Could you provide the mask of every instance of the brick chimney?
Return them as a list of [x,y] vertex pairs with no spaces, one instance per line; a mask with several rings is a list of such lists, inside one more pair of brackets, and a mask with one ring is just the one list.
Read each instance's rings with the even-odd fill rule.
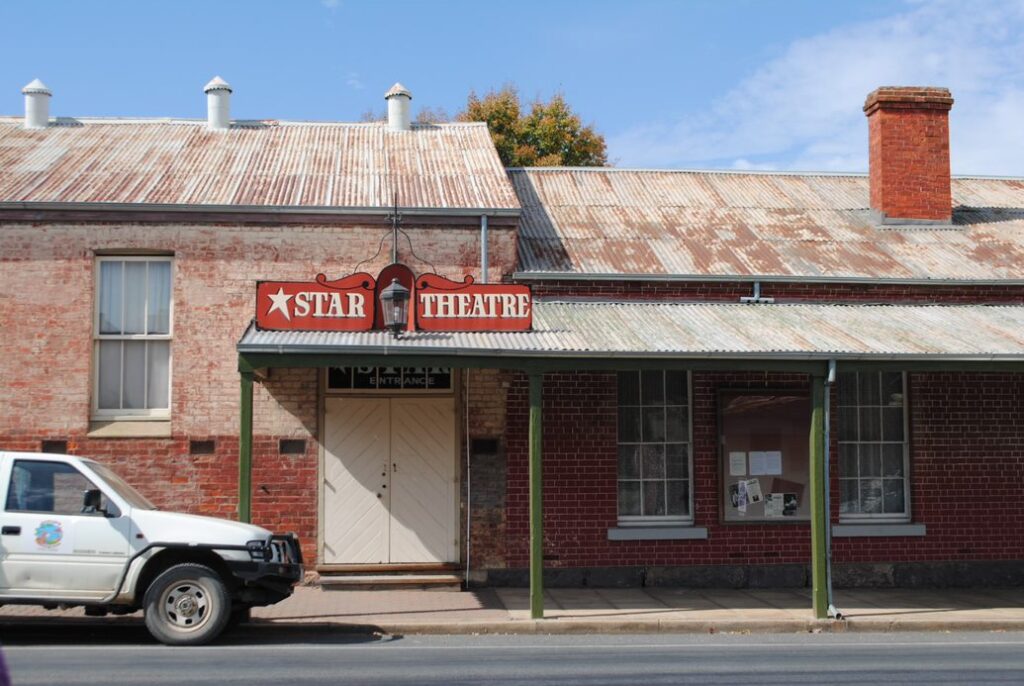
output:
[[952,210],[948,115],[954,101],[948,89],[931,87],[880,87],[868,95],[864,107],[869,124],[869,167],[871,208],[880,214],[884,223],[950,223]]

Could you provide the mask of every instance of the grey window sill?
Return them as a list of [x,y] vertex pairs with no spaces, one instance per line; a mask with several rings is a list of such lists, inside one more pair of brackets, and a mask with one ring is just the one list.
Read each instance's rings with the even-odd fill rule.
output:
[[842,537],[887,537],[926,536],[926,525],[910,523],[904,524],[864,523],[866,524],[840,524],[832,526],[832,536],[837,538]]
[[171,422],[167,419],[164,420],[128,421],[100,421],[94,420],[90,422],[87,437],[92,438],[169,438],[171,434]]
[[683,526],[626,526],[624,527],[616,527],[608,529],[608,541],[659,540],[702,540],[708,538],[707,527]]

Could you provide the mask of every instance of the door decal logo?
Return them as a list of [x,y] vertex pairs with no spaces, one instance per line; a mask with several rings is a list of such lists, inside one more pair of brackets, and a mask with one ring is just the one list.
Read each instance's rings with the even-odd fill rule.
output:
[[52,520],[45,520],[35,529],[35,541],[38,546],[44,549],[54,549],[60,546],[63,539],[64,533],[60,522]]

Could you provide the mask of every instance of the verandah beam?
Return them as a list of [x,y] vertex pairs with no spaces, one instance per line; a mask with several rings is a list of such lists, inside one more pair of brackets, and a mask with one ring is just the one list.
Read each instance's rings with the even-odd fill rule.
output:
[[544,614],[543,595],[543,519],[542,496],[542,373],[530,373],[529,378],[529,418],[528,441],[529,483],[529,524],[530,564],[529,568],[530,588],[530,611],[532,619],[542,619]]
[[811,544],[812,602],[815,619],[826,619],[828,611],[826,527],[826,519],[829,515],[825,508],[826,499],[825,494],[826,482],[824,464],[824,394],[827,392],[824,375],[814,375],[811,380],[811,423],[809,441],[810,499],[811,515]]
[[243,371],[239,373],[241,378],[239,454],[238,505],[238,513],[239,521],[246,522],[251,522],[251,484],[252,462],[253,428],[253,372]]

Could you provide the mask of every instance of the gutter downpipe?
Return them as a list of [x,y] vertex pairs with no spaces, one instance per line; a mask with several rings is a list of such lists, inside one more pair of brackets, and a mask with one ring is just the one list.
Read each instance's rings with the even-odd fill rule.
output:
[[830,477],[830,402],[831,390],[836,381],[837,363],[835,359],[829,359],[828,364],[828,371],[825,383],[825,391],[823,400],[824,444],[824,481],[825,529],[827,613],[830,618],[840,620],[844,618],[841,612],[836,609],[833,599],[832,571],[831,530]]
[[465,417],[466,470],[466,560],[464,585],[466,590],[470,590],[470,567],[471,545],[471,451],[469,417],[470,379],[469,369],[465,369],[465,401],[464,405]]
[[481,246],[481,282],[485,284],[489,282],[488,277],[488,264],[489,260],[488,253],[488,217],[485,213],[480,216]]

